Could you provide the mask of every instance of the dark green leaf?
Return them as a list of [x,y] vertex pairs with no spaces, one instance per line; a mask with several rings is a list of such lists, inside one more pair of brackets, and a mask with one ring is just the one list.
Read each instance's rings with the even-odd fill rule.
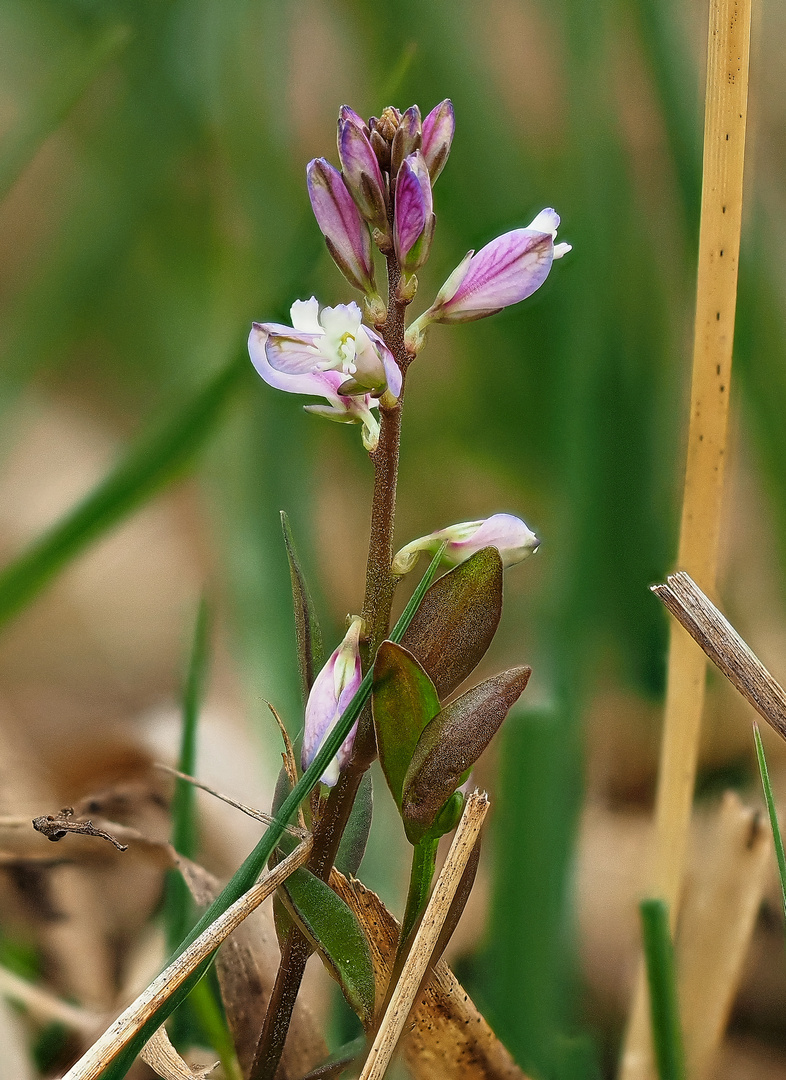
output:
[[373,792],[371,774],[367,771],[361,780],[348,822],[341,840],[335,861],[336,868],[347,877],[356,875],[365,853],[371,826],[373,810]]
[[659,899],[644,899],[640,904],[643,941],[649,991],[654,1051],[660,1080],[685,1080],[685,1071],[679,1013],[673,945],[670,937],[668,908],[665,902]]
[[214,431],[225,404],[247,364],[246,359],[242,365],[236,360],[213,377],[203,389],[151,436],[147,433],[131,448],[126,456],[88,496],[32,544],[0,573],[0,626],[6,623],[30,601],[64,567],[92,543],[173,479]]
[[385,640],[378,649],[374,665],[372,704],[379,758],[386,779],[397,806],[401,810],[404,779],[416,746],[425,727],[439,713],[439,701],[434,684],[413,655],[401,646]]
[[328,885],[302,866],[288,879],[280,891],[289,911],[337,980],[348,1003],[357,1013],[364,1025],[369,1023],[373,1015],[375,1000],[375,981],[368,943],[353,913]]
[[487,650],[494,636],[501,616],[503,571],[500,555],[495,548],[485,548],[438,580],[427,592],[401,643],[419,662],[433,681],[440,699],[446,698],[474,669]]
[[504,719],[508,711],[523,691],[531,674],[530,667],[519,666],[485,681],[448,705],[426,727],[417,746],[404,783],[403,818],[408,837],[414,844],[428,833],[446,802],[459,784],[463,773],[477,761]]
[[304,701],[306,700],[323,660],[323,645],[320,627],[308,586],[295,549],[287,514],[281,510],[281,522],[290,570],[293,600],[299,670]]

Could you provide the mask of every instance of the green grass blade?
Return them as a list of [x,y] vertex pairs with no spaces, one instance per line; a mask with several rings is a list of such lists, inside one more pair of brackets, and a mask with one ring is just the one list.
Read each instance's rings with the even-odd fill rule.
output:
[[[210,615],[206,598],[202,597],[198,610],[182,697],[182,728],[178,770],[193,776],[196,770],[197,730],[207,680],[209,653]],[[195,994],[173,1019],[172,1038],[176,1045],[187,1042],[194,1033],[195,1021],[201,1026],[219,1055],[231,1071],[234,1059],[231,1039],[213,987],[208,981],[200,983]],[[172,952],[187,933],[195,920],[195,906],[186,882],[176,869],[171,869],[166,874],[163,908],[163,918],[167,951]],[[191,860],[195,857],[198,844],[195,788],[186,781],[177,778],[171,806],[171,841],[176,851]]]
[[[370,696],[373,672],[370,668],[339,722],[329,734],[309,767],[284,801],[279,812],[256,846],[178,948],[177,955],[187,948],[206,928],[251,887],[265,867],[269,858],[301,802],[305,800],[337,752]],[[141,1030],[100,1074],[103,1080],[121,1080],[146,1041],[184,999],[209,969],[213,959],[209,957],[146,1023]],[[442,544],[389,636],[392,641],[400,642],[424,595],[436,575],[446,545]]]
[[151,433],[145,433],[113,470],[78,504],[24,551],[0,573],[0,628],[24,607],[72,560],[86,549],[90,544],[155,494],[177,475],[214,431],[226,402],[248,364],[245,356],[242,366],[236,359],[216,375],[165,424]]
[[774,842],[777,860],[781,889],[781,895],[784,912],[786,915],[786,858],[773,794],[769,778],[768,770],[759,725],[754,721],[753,728],[757,756]]
[[654,1052],[660,1080],[686,1080],[676,982],[674,956],[669,927],[668,908],[665,902],[659,899],[646,899],[640,902],[640,911],[645,959],[649,990]]
[[[182,703],[182,734],[178,767],[179,771],[193,776],[196,768],[196,741],[198,721],[202,706],[208,674],[210,629],[211,623],[210,612],[206,598],[202,597],[198,609]],[[194,809],[196,793],[193,785],[179,778],[176,782],[172,806],[172,844],[179,853],[189,858],[194,858],[197,844],[197,833]]]
[[78,61],[68,69],[57,74],[35,102],[26,109],[0,143],[0,201],[4,198],[45,140],[62,122],[101,72],[131,38],[130,28],[122,23],[103,28]]

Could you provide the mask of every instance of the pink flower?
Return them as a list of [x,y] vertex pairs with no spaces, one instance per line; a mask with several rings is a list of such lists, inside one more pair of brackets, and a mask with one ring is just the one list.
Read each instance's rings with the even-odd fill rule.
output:
[[554,244],[560,220],[554,209],[545,209],[526,228],[514,230],[497,237],[477,253],[470,251],[445,282],[431,307],[412,324],[407,333],[408,346],[415,352],[422,343],[423,333],[430,323],[453,323],[471,321],[493,314],[528,297],[542,285],[548,275],[554,259],[560,258],[572,249],[570,244]]
[[510,566],[521,561],[537,550],[540,541],[521,519],[507,514],[497,514],[485,519],[460,523],[432,533],[413,541],[400,550],[393,560],[392,573],[399,575],[406,574],[414,567],[421,552],[435,553],[444,541],[448,543],[441,560],[452,567],[458,565],[485,547],[495,547],[499,552],[504,566]]
[[402,382],[401,372],[392,355],[375,331],[363,325],[360,309],[355,303],[320,310],[317,300],[313,297],[307,301],[296,301],[291,307],[292,327],[273,323],[253,324],[249,340],[249,353],[256,370],[269,385],[287,392],[325,397],[329,404],[305,406],[305,410],[338,422],[363,424],[363,443],[369,451],[376,448],[380,424],[371,410],[377,406],[376,398],[388,390],[395,398],[400,394]]
[[[306,706],[304,731],[301,760],[304,771],[308,768],[328,734],[335,726],[357,691],[362,680],[359,638],[363,622],[360,617],[354,617],[342,643],[333,653],[314,681]],[[356,723],[339,749],[338,753],[321,777],[323,783],[332,787],[337,781],[341,770],[349,761],[357,728]]]

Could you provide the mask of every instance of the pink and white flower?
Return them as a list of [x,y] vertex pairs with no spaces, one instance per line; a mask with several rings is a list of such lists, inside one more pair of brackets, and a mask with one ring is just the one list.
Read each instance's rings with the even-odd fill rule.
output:
[[442,286],[430,308],[413,323],[407,332],[408,347],[414,352],[419,349],[425,329],[432,323],[454,323],[472,321],[491,315],[530,296],[543,284],[555,259],[559,259],[571,250],[571,245],[564,243],[554,244],[560,219],[554,209],[545,209],[525,228],[510,231],[493,240],[477,253],[470,251]]
[[[304,771],[308,768],[328,734],[335,726],[357,691],[362,680],[362,674],[359,641],[363,620],[359,617],[354,617],[343,641],[333,653],[314,681],[306,706],[301,762]],[[334,758],[320,778],[323,783],[332,787],[338,780],[340,771],[349,761],[357,728],[356,722]]]
[[458,565],[485,547],[496,547],[505,567],[518,563],[536,551],[540,542],[537,537],[521,519],[509,514],[497,514],[485,519],[460,523],[432,533],[413,541],[400,550],[393,560],[392,573],[399,575],[406,574],[414,567],[421,552],[436,553],[443,542],[448,542],[441,561],[452,567]]
[[286,392],[325,397],[328,405],[306,405],[305,410],[338,422],[363,424],[363,443],[369,451],[376,448],[379,432],[379,422],[371,410],[376,407],[378,397],[387,391],[396,399],[400,394],[402,382],[401,372],[392,355],[376,332],[363,324],[360,308],[354,303],[320,310],[317,300],[313,297],[306,301],[296,301],[291,307],[292,327],[274,323],[254,323],[249,338],[249,354],[258,373],[270,385]]

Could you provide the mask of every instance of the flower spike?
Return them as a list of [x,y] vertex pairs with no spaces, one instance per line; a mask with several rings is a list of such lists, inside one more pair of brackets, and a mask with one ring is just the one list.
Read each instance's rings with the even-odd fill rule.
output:
[[376,297],[370,234],[339,172],[326,159],[314,159],[307,165],[307,178],[309,194],[313,211],[332,257],[345,277],[352,285],[371,297]]
[[498,550],[504,567],[518,563],[536,551],[540,541],[522,520],[507,514],[497,514],[485,519],[460,523],[435,532],[411,542],[398,552],[392,563],[392,572],[397,575],[406,574],[414,567],[421,552],[436,552],[443,543],[448,542],[441,560],[453,568],[484,548],[493,547]]

